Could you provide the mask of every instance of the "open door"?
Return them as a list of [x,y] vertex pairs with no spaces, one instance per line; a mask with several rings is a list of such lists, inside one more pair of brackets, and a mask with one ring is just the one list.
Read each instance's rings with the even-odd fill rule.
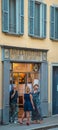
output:
[[58,66],[54,66],[53,69],[53,84],[52,88],[53,86],[52,91],[52,113],[53,115],[58,114]]

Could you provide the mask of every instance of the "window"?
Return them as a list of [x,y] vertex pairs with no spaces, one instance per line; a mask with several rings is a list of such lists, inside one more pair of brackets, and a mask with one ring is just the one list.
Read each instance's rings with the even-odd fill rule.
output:
[[13,34],[18,34],[19,36],[19,34],[23,35],[24,31],[24,0],[2,0],[2,31],[5,32]]
[[29,0],[29,36],[31,36],[41,38],[45,38],[46,36],[46,5],[37,1],[38,0]]
[[52,5],[50,8],[50,38],[53,40],[58,40],[58,7],[54,7]]

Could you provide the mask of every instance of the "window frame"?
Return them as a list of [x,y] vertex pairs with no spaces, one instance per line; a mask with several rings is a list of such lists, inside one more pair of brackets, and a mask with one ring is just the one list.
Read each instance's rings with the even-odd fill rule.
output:
[[[7,0],[5,1],[5,0],[2,0],[2,32],[12,35],[23,35],[24,34],[24,0],[21,0],[19,1],[19,0],[16,0],[16,32],[14,31],[14,32],[9,31],[9,2],[10,2],[10,0]],[[6,24],[6,15],[7,15],[7,24]],[[7,8],[5,8],[5,5]],[[22,22],[22,19],[23,19],[23,22]],[[21,5],[23,5],[23,7]],[[19,7],[18,4],[19,4]],[[20,8],[19,8],[20,5]],[[18,3],[18,2],[20,2]],[[22,3],[23,2],[23,3]],[[5,4],[6,3],[6,4]],[[7,5],[7,6],[6,5]],[[5,23],[5,24],[4,24]]]
[[[28,5],[29,5],[28,8],[28,35],[32,37],[43,39],[46,38],[46,13],[47,13],[46,8],[47,8],[46,4],[43,3],[36,0],[29,0]],[[41,4],[40,5],[40,15],[41,16],[43,17],[42,18],[40,16],[40,19],[41,19],[40,28],[40,36],[38,35],[39,36],[35,35],[34,31],[35,33],[34,27],[34,19],[35,15],[34,17],[35,11],[35,3]],[[31,12],[31,4],[34,4],[32,5],[33,11],[32,9],[33,12]],[[32,27],[33,31],[31,33],[31,29]],[[31,17],[32,13],[33,13],[33,17]],[[45,29],[44,26],[44,22],[45,24]],[[30,22],[33,22],[33,26],[32,23]],[[42,22],[42,26],[41,24]],[[45,14],[44,15],[44,13],[45,13]],[[30,16],[30,14],[31,14],[31,15]],[[43,21],[42,19],[43,18]],[[44,31],[44,32],[43,33],[43,31]],[[44,35],[44,33],[45,33],[45,34]],[[45,19],[44,19],[44,18],[45,18]],[[32,20],[33,20],[33,21],[32,21]]]
[[[56,21],[55,19],[56,15],[56,9],[58,9],[58,7],[56,6],[50,6],[50,39],[53,40],[58,41],[58,38],[56,38],[56,27],[55,29]],[[53,19],[52,17],[53,14]],[[52,26],[52,24],[53,24],[53,25]]]

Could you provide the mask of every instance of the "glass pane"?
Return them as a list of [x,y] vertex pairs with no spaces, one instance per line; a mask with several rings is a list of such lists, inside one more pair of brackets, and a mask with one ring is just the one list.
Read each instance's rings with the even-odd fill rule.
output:
[[18,85],[18,80],[19,74],[17,73],[13,73],[13,79],[12,77],[13,81],[13,85],[14,84]]
[[22,73],[24,72],[20,73],[19,74],[19,84],[21,84],[25,83],[26,79],[26,73]]

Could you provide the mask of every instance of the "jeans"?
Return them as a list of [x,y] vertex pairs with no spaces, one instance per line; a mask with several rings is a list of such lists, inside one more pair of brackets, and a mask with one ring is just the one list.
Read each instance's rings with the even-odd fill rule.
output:
[[10,119],[10,122],[14,122],[18,117],[18,105],[15,103],[11,103],[10,106],[10,111],[9,115]]

